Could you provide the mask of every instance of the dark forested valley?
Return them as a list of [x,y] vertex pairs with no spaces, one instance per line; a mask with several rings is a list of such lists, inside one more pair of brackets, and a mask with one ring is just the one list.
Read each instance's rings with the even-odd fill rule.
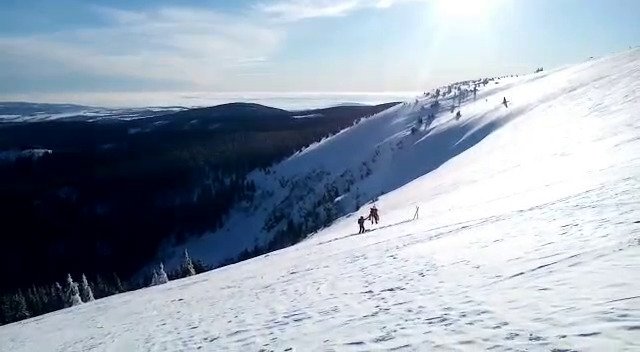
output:
[[273,164],[310,144],[390,107],[393,103],[375,106],[345,106],[315,110],[290,112],[254,104],[236,103],[207,108],[190,109],[164,115],[125,120],[115,117],[91,121],[77,117],[52,121],[0,123],[0,222],[3,253],[0,257],[0,293],[63,281],[67,272],[77,276],[84,272],[94,283],[97,279],[121,286],[118,276],[124,281],[155,257],[160,243],[170,239],[179,242],[221,227],[229,210],[238,202],[252,197],[256,187],[245,176],[256,168],[267,169]]

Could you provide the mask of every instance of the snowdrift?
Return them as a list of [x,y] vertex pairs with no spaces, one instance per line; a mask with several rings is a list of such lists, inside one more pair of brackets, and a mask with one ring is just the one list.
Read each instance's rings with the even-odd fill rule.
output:
[[[440,109],[433,109],[434,97],[424,97],[390,109],[301,152],[266,172],[252,175],[262,192],[254,202],[234,211],[224,231],[188,244],[192,257],[222,261],[224,253],[263,243],[286,225],[273,214],[284,214],[303,229],[311,220],[330,224],[301,243],[234,265],[148,289],[118,295],[0,328],[0,351],[267,350],[387,350],[637,350],[640,313],[638,273],[640,269],[640,125],[640,49],[554,71],[492,82],[461,103],[459,120],[449,110],[456,100],[453,94],[439,98]],[[356,215],[366,215],[369,201],[374,199],[381,213],[381,223],[363,235],[357,235]],[[419,117],[436,113],[432,124],[417,123]],[[510,101],[508,109],[500,103],[505,96]],[[420,218],[412,219],[417,207]],[[331,223],[335,215],[346,215]]]

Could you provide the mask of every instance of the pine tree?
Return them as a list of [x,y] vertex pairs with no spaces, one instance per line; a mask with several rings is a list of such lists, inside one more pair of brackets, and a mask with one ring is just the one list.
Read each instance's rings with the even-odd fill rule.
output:
[[67,302],[65,302],[67,307],[75,306],[83,303],[82,302],[79,291],[78,284],[74,282],[70,274],[68,274],[67,281],[67,285],[65,297]]
[[158,285],[158,277],[157,272],[154,268],[151,281],[150,286],[154,286]]
[[114,272],[113,275],[114,285],[115,293],[118,293],[125,292],[125,290],[118,275]]
[[40,300],[41,306],[41,312],[38,314],[43,314],[47,313],[51,311],[49,308],[50,304],[50,300],[51,298],[48,291],[48,289],[45,285],[45,287],[38,287],[37,290],[37,294]]
[[30,317],[30,313],[29,313],[25,298],[21,291],[18,291],[13,297],[13,301],[10,308],[13,314],[13,321],[17,321],[25,319]]
[[168,283],[169,280],[167,275],[164,269],[163,263],[160,263],[158,272],[157,277],[157,283],[158,285]]
[[82,274],[81,291],[81,295],[82,301],[86,303],[87,302],[94,301],[95,299],[91,288],[89,284],[85,275],[86,274]]
[[[198,273],[206,272],[206,271],[210,270],[208,266],[204,264],[201,260],[195,260],[197,261],[193,261],[193,264],[195,272]],[[254,247],[258,247],[258,243],[254,244]]]
[[64,308],[66,304],[65,293],[61,285],[57,282],[53,285],[52,292],[52,298],[51,300],[52,304],[51,311],[52,311]]
[[94,297],[101,298],[108,296],[111,294],[111,289],[107,283],[100,275],[96,275],[95,284]]
[[42,314],[43,308],[43,299],[39,295],[39,291],[33,286],[26,291],[25,300],[29,311],[35,316]]
[[0,296],[0,325],[2,325],[10,322],[9,317],[10,313],[9,300],[10,296],[8,295],[4,295]]
[[185,277],[188,276],[192,276],[196,274],[193,264],[189,255],[187,249],[184,250],[184,255],[182,267],[183,274]]

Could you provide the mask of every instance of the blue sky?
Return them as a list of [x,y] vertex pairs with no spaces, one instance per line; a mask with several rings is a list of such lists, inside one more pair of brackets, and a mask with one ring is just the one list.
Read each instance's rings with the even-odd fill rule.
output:
[[82,94],[111,94],[169,92],[360,92],[419,91],[452,81],[499,74],[529,72],[538,66],[553,67],[625,49],[640,44],[640,1],[632,0],[366,0],[111,0],[0,0],[0,99],[40,100],[54,96],[69,100]]

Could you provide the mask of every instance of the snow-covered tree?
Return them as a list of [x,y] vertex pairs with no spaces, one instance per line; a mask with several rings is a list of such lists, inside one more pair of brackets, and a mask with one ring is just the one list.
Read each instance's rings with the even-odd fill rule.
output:
[[163,263],[159,263],[159,268],[157,276],[157,284],[163,284],[168,283],[169,280],[167,275],[164,269]]
[[164,269],[163,263],[160,263],[158,269],[154,269],[152,277],[150,286],[152,286],[164,284],[168,282],[169,280],[167,275]]
[[21,291],[18,291],[13,297],[13,302],[12,309],[14,316],[14,321],[17,321],[28,318],[31,316],[28,310],[25,298]]
[[77,305],[82,304],[82,302],[79,291],[78,284],[74,282],[70,274],[69,273],[67,278],[66,297],[66,306],[69,307]]
[[116,292],[117,291],[116,293],[124,292],[125,291],[120,279],[116,273],[113,273],[113,279]]
[[0,295],[0,325],[3,325],[10,322],[10,317],[9,296],[7,295]]
[[95,283],[93,292],[95,296],[96,297],[100,298],[105,297],[111,294],[109,285],[107,283],[102,276],[98,275],[96,275]]
[[34,286],[33,286],[26,291],[25,297],[26,303],[29,310],[33,315],[38,315],[42,313],[45,297],[41,296],[39,290]]
[[150,286],[153,286],[158,285],[158,277],[157,272],[154,268],[151,281]]
[[85,274],[82,274],[81,291],[81,297],[84,303],[88,302],[93,301],[95,300],[91,287],[90,287],[86,277]]
[[194,266],[190,257],[186,248],[184,251],[184,256],[182,266],[183,275],[186,276],[192,276],[196,274]]
[[52,310],[56,310],[64,308],[66,304],[66,300],[64,291],[61,285],[57,282],[56,281],[52,288],[51,293],[50,301],[51,303],[50,309]]

